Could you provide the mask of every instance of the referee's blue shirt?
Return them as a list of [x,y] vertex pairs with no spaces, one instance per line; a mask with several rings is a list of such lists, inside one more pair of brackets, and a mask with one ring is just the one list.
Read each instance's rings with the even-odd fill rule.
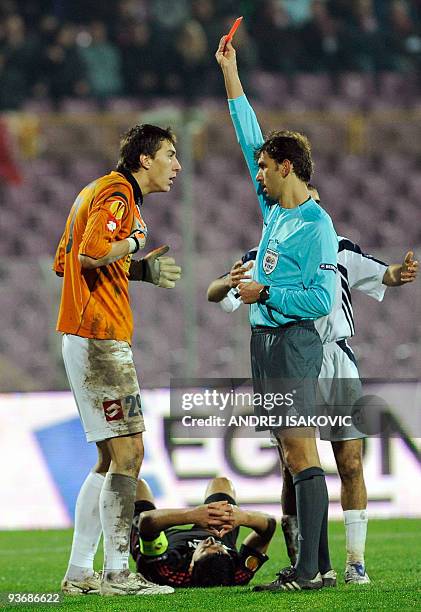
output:
[[310,198],[298,207],[287,209],[267,198],[256,178],[258,166],[253,153],[265,142],[256,116],[245,95],[228,101],[230,112],[238,140],[247,163],[263,215],[263,229],[252,277],[256,282],[270,286],[270,295],[264,306],[258,303],[250,305],[250,322],[252,326],[277,326],[299,320],[312,320],[329,314],[333,306],[335,295],[338,239],[329,215]]

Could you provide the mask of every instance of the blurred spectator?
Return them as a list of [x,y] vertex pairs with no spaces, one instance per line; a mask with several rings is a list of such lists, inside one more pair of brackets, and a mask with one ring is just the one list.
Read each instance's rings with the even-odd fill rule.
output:
[[150,4],[151,12],[154,18],[158,23],[161,26],[169,30],[175,30],[180,27],[190,17],[190,3],[186,0],[153,0]]
[[174,43],[168,50],[168,62],[165,66],[166,74],[165,78],[166,92],[181,96],[188,102],[192,102],[200,95],[205,95],[211,92],[211,80],[208,73],[214,71],[214,59],[212,50],[209,48],[205,32],[199,22],[195,20],[190,20],[181,27],[175,37]]
[[166,58],[161,45],[154,44],[155,39],[160,38],[159,31],[153,29],[151,25],[145,21],[141,23],[136,23],[126,30],[127,38],[121,46],[122,60],[122,73],[125,83],[125,92],[131,96],[138,96],[147,97],[151,95],[157,95],[162,93],[163,85],[163,71],[162,67]]
[[144,20],[150,17],[150,12],[151,12],[149,0],[120,0],[117,10],[121,16],[127,15],[131,17],[134,21]]
[[399,71],[409,71],[415,67],[419,69],[421,64],[421,35],[420,24],[415,22],[411,15],[411,4],[405,0],[393,0],[390,7],[389,20],[388,45],[393,55],[393,64],[392,68]]
[[214,0],[192,0],[191,8],[192,18],[196,20],[202,27],[206,35],[208,45],[210,49],[216,49],[218,43],[220,38],[224,32],[223,28],[222,21],[216,14],[216,6]]
[[24,101],[28,94],[31,83],[31,70],[35,46],[35,41],[27,32],[23,19],[16,14],[11,14],[5,18],[2,24],[0,32],[0,109],[10,109],[19,108]]
[[47,13],[40,18],[37,29],[38,41],[42,48],[52,43],[60,27],[60,22],[53,14]]
[[297,59],[297,63],[301,69],[307,72],[336,72],[353,69],[352,53],[348,52],[350,45],[348,41],[349,34],[341,21],[329,12],[327,3],[323,0],[312,0],[311,9],[311,18],[300,30],[300,40],[305,42]]
[[115,17],[119,0],[108,0],[104,1],[92,0],[54,0],[49,3],[55,14],[61,21],[71,21],[80,24],[85,24],[95,20],[107,22],[111,22]]
[[77,40],[80,47],[80,54],[85,64],[86,70],[87,80],[89,84],[91,94],[101,100],[111,96],[116,96],[121,95],[123,91],[122,68],[120,51],[108,38],[107,30],[105,24],[99,21],[94,21],[90,26],[89,30],[79,33]]
[[297,37],[291,18],[283,3],[278,0],[261,0],[257,5],[255,14],[252,25],[252,34],[257,46],[259,61],[264,71],[272,71],[293,72],[295,69],[297,61],[297,55],[299,50],[296,43]]
[[[148,0],[120,0],[115,17],[110,25],[110,31],[112,38],[118,46],[122,46],[130,44],[132,37],[132,27],[140,23],[146,23],[150,24],[149,5]],[[155,41],[152,41],[153,46],[157,46]]]
[[19,109],[28,98],[49,98],[59,101],[64,97],[93,95],[99,99],[124,95],[136,96],[175,95],[193,99],[200,95],[221,95],[221,81],[213,64],[213,54],[220,36],[228,30],[236,16],[244,15],[244,22],[236,35],[235,44],[242,47],[239,59],[246,80],[252,67],[289,76],[298,72],[367,72],[396,71],[415,72],[421,68],[421,0],[176,0],[110,0],[101,3],[83,0],[0,0],[0,109]]
[[54,102],[59,102],[66,97],[87,95],[90,91],[86,76],[85,68],[76,43],[76,29],[74,25],[69,23],[62,26],[51,41],[47,42],[52,32],[48,29],[44,33],[46,44],[41,62],[41,70],[34,88],[34,94],[38,97],[50,96]]
[[350,46],[349,53],[353,58],[353,69],[359,71],[375,71],[391,69],[391,60],[386,43],[386,36],[380,29],[379,22],[376,14],[374,0],[355,0],[351,6],[352,9],[349,15],[349,30],[353,33],[348,39]]
[[282,2],[286,10],[293,25],[301,25],[310,19],[311,15],[311,0],[278,0],[279,3]]

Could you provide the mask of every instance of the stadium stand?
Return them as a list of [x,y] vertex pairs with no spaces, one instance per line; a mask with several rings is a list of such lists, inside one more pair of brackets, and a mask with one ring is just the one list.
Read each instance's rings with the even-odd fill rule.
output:
[[[53,331],[60,281],[48,270],[70,206],[81,186],[112,168],[119,134],[130,124],[154,113],[168,124],[163,108],[177,117],[176,128],[183,163],[183,128],[193,115],[199,126],[192,142],[193,173],[181,177],[164,202],[152,195],[143,214],[151,230],[149,247],[169,243],[179,260],[188,256],[194,258],[194,274],[179,291],[158,294],[154,287],[133,287],[134,310],[138,318],[134,348],[141,379],[148,386],[168,385],[169,376],[183,375],[193,361],[195,376],[247,376],[249,372],[247,310],[231,318],[205,299],[205,290],[210,280],[227,271],[234,260],[258,242],[260,219],[252,189],[227,116],[219,76],[210,62],[206,69],[206,95],[194,91],[196,114],[191,113],[191,101],[181,93],[189,73],[178,74],[163,65],[145,90],[123,70],[123,83],[111,92],[94,93],[80,53],[93,43],[92,16],[104,25],[96,27],[97,37],[106,36],[112,57],[131,54],[145,37],[152,45],[162,40],[176,40],[177,25],[168,24],[162,3],[113,1],[93,16],[92,2],[77,3],[81,10],[72,24],[71,2],[59,2],[62,13],[48,14],[54,3],[43,2],[44,13],[25,1],[0,3],[4,26],[0,34],[0,55],[3,61],[0,77],[0,110],[7,129],[7,146],[19,174],[0,165],[1,230],[0,259],[2,330],[0,336],[0,391],[68,388],[61,362],[59,339]],[[318,2],[310,2],[300,18],[290,2],[251,3],[198,0],[180,3],[178,19],[195,19],[191,39],[202,46],[197,53],[212,57],[217,38],[236,13],[245,14],[249,36],[239,46],[252,42],[245,68],[248,88],[265,129],[280,125],[303,130],[312,139],[316,168],[314,179],[339,232],[388,261],[399,260],[407,249],[421,244],[418,201],[421,190],[420,149],[421,136],[419,71],[421,50],[419,2],[326,2],[322,11]],[[416,349],[421,337],[421,325],[414,319],[421,295],[418,285],[398,291],[388,290],[383,305],[358,295],[354,299],[358,332],[353,343],[359,356],[363,377],[419,376],[421,357]],[[338,34],[345,23],[352,23],[353,34],[347,42],[352,50],[370,20],[386,50],[381,62],[370,44],[365,47],[365,56],[349,62],[350,49],[338,49],[347,72],[337,72],[338,58],[321,55],[314,58],[321,71],[299,61],[304,32],[311,27],[323,37],[324,25],[333,23]],[[295,40],[288,66],[265,64],[262,52],[263,21],[269,20],[275,32]],[[186,222],[186,183],[192,184],[192,200],[187,227],[193,234],[193,252],[188,255],[182,250]],[[60,67],[69,66],[75,78],[58,82]],[[189,299],[195,301],[195,321],[186,320]],[[360,14],[356,6],[371,4],[371,14]],[[411,305],[411,312],[402,318],[402,300]],[[158,69],[159,49],[152,49],[151,54]],[[176,49],[164,48],[161,53],[176,54]],[[13,97],[7,94],[11,84],[15,84]],[[258,14],[265,4],[265,20]]]

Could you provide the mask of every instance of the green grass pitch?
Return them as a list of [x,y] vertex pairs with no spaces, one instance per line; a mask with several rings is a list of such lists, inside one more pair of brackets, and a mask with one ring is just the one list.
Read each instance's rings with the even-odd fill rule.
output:
[[[172,595],[143,597],[105,598],[94,596],[66,597],[63,603],[54,605],[31,605],[9,606],[4,599],[5,592],[28,592],[37,593],[58,591],[60,582],[66,566],[71,542],[71,531],[0,532],[0,591],[3,595],[0,608],[7,610],[60,610],[92,612],[116,611],[203,612],[215,611],[220,612],[288,610],[292,612],[304,610],[376,611],[381,610],[421,610],[421,520],[370,520],[366,560],[372,584],[365,586],[347,586],[343,584],[344,548],[344,529],[341,522],[330,523],[330,545],[333,564],[339,575],[339,586],[335,589],[325,589],[316,592],[280,593],[251,593],[250,587],[240,587],[209,589],[182,589]],[[269,550],[270,559],[253,580],[259,582],[273,579],[275,572],[287,563],[285,551],[279,528],[276,537]],[[96,566],[100,568],[101,560],[98,554]]]

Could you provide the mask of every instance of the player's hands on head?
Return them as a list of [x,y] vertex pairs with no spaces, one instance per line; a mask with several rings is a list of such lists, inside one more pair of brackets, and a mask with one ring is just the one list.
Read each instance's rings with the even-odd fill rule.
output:
[[407,283],[412,282],[416,279],[418,271],[419,265],[418,261],[414,259],[414,251],[408,251],[401,266],[400,279],[402,283]]
[[203,528],[211,530],[215,535],[219,536],[220,530],[223,526],[229,524],[232,519],[232,506],[225,500],[222,501],[212,502],[208,504],[203,504],[194,508],[189,511],[191,520],[195,524]]
[[230,271],[229,278],[229,284],[230,288],[237,287],[239,283],[243,280],[250,279],[251,277],[247,272],[252,268],[253,262],[249,262],[243,266],[242,261],[236,261]]
[[222,527],[219,532],[219,537],[223,538],[222,537],[234,529],[241,526],[245,524],[245,514],[242,509],[235,505],[229,504],[230,508],[230,519]]
[[[236,52],[231,42],[227,43],[226,48],[225,43],[226,35],[221,37],[215,56],[216,60],[221,67],[222,68],[228,67],[236,65]],[[226,51],[224,53],[224,46]]]
[[168,251],[170,247],[168,245],[164,245],[147,254],[142,260],[144,267],[145,265],[144,276],[144,280],[163,288],[174,288],[176,283],[181,277],[181,267],[176,264],[174,258],[165,255]]

